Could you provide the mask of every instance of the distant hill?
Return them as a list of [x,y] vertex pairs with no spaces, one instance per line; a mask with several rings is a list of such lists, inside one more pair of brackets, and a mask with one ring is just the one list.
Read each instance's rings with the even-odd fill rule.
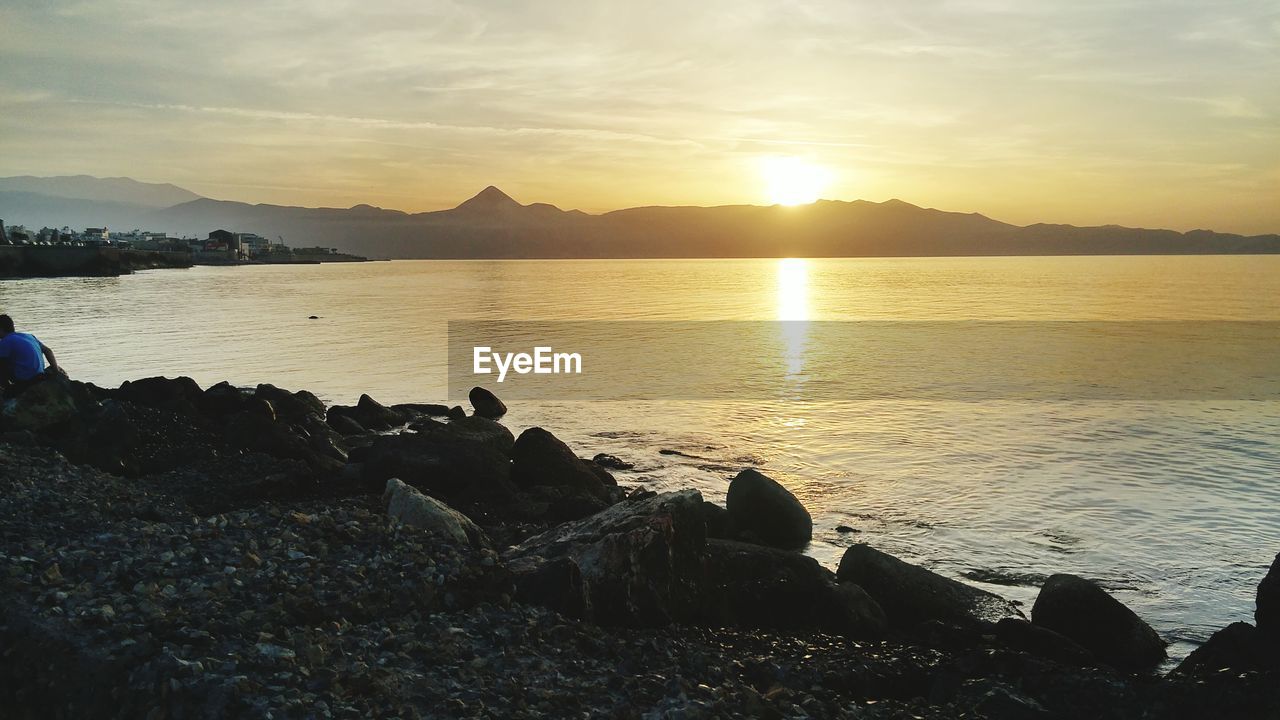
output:
[[[371,257],[430,258],[787,257],[1130,254],[1280,253],[1280,235],[1245,236],[1200,230],[1186,233],[1115,226],[1085,227],[1040,224],[1021,227],[973,213],[957,213],[919,207],[903,201],[822,201],[802,206],[638,207],[595,216],[542,203],[524,205],[492,185],[453,209],[413,214],[363,205],[346,208],[314,208],[241,203],[203,198],[171,186],[144,186],[174,190],[150,196],[187,198],[164,208],[108,199],[103,193],[90,200],[0,189],[0,217],[9,223],[51,224],[57,220],[31,220],[22,208],[40,207],[40,212],[122,214],[127,221],[87,223],[203,236],[217,227],[283,238],[292,246],[324,246]],[[131,187],[113,180],[100,181],[118,188]],[[59,224],[85,224],[62,220]]]
[[0,178],[0,218],[11,224],[24,224],[35,227],[67,225],[78,228],[90,226],[132,229],[152,211],[199,199],[200,195],[170,184],[143,183],[129,178],[97,178],[85,175],[46,177],[21,176]]

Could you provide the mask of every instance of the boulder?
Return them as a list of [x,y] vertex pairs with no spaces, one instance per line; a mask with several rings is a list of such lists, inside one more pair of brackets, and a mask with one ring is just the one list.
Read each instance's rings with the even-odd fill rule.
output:
[[224,417],[244,410],[245,402],[248,396],[242,391],[226,381],[222,381],[212,386],[205,391],[201,399],[202,412],[216,418]]
[[168,411],[191,418],[202,417],[203,392],[198,384],[190,377],[165,378],[156,376],[123,383],[114,394],[116,399]]
[[313,394],[305,390],[294,392],[288,391],[269,384],[259,384],[256,388],[254,396],[266,400],[271,403],[279,419],[289,422],[300,422],[308,416],[324,417],[326,412],[324,404]]
[[1215,677],[1224,671],[1240,672],[1259,671],[1280,667],[1280,650],[1264,642],[1261,633],[1252,625],[1242,622],[1236,622],[1216,632],[1202,645],[1193,651],[1178,665],[1172,674],[1201,678]]
[[470,390],[468,397],[476,415],[487,418],[496,419],[506,414],[507,408],[503,402],[494,394],[485,388],[476,386]]
[[998,621],[994,628],[996,639],[1008,648],[1045,658],[1065,665],[1080,666],[1091,666],[1096,664],[1096,660],[1091,653],[1075,642],[1049,629],[1036,625],[1021,618],[1006,617]]
[[27,388],[17,397],[3,400],[0,406],[0,429],[7,431],[40,431],[70,420],[77,415],[77,406],[68,381],[60,376],[54,375]]
[[704,593],[704,623],[719,626],[735,626],[757,629],[819,630],[864,638],[881,637],[886,629],[885,615],[877,604],[855,585],[844,586],[814,559],[794,552],[731,540],[707,540],[707,576]]
[[1138,671],[1151,669],[1166,657],[1165,643],[1154,630],[1131,610],[1090,580],[1068,574],[1056,574],[1049,577],[1042,588],[1032,608],[1032,623],[1048,628],[1072,640],[1091,652],[1101,661],[1121,670]]
[[535,555],[511,560],[506,566],[512,577],[517,600],[524,603],[545,607],[570,618],[590,619],[592,614],[589,589],[576,562],[571,557],[560,557],[550,561]]
[[516,485],[523,488],[538,486],[567,487],[602,500],[612,500],[612,495],[596,470],[575,455],[570,448],[548,431],[539,427],[534,427],[526,430],[517,438],[511,451],[512,462],[511,477]]
[[1255,621],[1257,629],[1270,642],[1276,645],[1280,645],[1280,553],[1275,558],[1263,580],[1259,584],[1256,595]]
[[377,431],[387,430],[404,424],[408,419],[406,415],[382,405],[366,394],[362,394],[356,406],[344,406],[336,405],[329,408],[327,414],[327,419],[332,425],[336,416],[346,416],[356,421],[359,425],[368,430]]
[[451,420],[464,420],[467,416],[465,410],[460,406],[453,406],[448,409],[446,415]]
[[369,431],[348,415],[337,414],[329,416],[326,421],[330,427],[343,436],[358,435],[366,434]]
[[451,438],[464,442],[473,443],[486,446],[505,455],[510,455],[515,443],[515,438],[510,429],[495,421],[484,417],[472,416],[445,423],[432,420],[415,423],[411,428],[420,434]]
[[629,470],[634,468],[634,464],[626,462],[611,454],[599,453],[592,458],[592,461],[604,468],[611,470]]
[[786,549],[804,547],[812,538],[812,520],[808,512],[792,493],[771,478],[753,469],[747,469],[740,472],[730,483],[726,499],[729,521],[737,537],[762,544]]
[[508,563],[534,556],[548,562],[568,557],[578,566],[587,589],[594,619],[601,623],[632,625],[659,625],[691,619],[698,607],[706,542],[700,511],[702,497],[696,490],[684,490],[616,504],[590,517],[560,525],[526,540],[505,554]]
[[1004,617],[1022,617],[1021,612],[1010,602],[996,595],[937,574],[925,568],[910,564],[864,544],[858,544],[849,548],[842,557],[837,572],[837,579],[858,584],[884,609],[891,627],[909,631],[922,623],[930,621],[968,625],[978,622],[994,622]]
[[448,406],[440,404],[422,403],[404,403],[391,405],[391,409],[406,416],[444,417],[448,415]]
[[730,538],[729,529],[728,510],[709,501],[704,501],[702,508],[703,515],[706,526],[706,533],[708,538],[726,539]]
[[487,442],[475,441],[443,431],[430,433],[408,433],[377,436],[367,448],[348,456],[351,461],[363,463],[362,475],[367,487],[372,491],[394,477],[452,503],[463,505],[476,502],[504,501],[512,496],[514,489],[510,483],[511,463],[507,456]]
[[461,545],[468,545],[478,549],[486,544],[482,531],[466,516],[441,502],[423,493],[395,478],[387,480],[383,498],[388,515],[406,525],[428,531]]

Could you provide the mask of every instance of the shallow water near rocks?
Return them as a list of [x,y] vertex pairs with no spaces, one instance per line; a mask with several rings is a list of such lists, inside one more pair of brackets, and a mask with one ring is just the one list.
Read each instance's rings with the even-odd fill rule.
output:
[[[657,489],[693,486],[719,502],[737,469],[755,465],[790,487],[815,515],[815,540],[808,552],[833,568],[845,546],[861,541],[1030,605],[1044,576],[1067,571],[1095,579],[1136,610],[1168,640],[1176,657],[1233,620],[1252,620],[1254,590],[1280,545],[1280,402],[1229,399],[928,401],[915,399],[789,400],[728,397],[693,400],[509,401],[512,430],[542,424],[586,456],[606,451],[636,464],[618,478]],[[350,265],[278,266],[152,271],[121,278],[0,281],[0,308],[51,346],[72,376],[106,386],[150,375],[190,375],[205,386],[220,381],[311,389],[328,402],[351,403],[364,391],[385,403],[444,400],[447,320],[1280,320],[1280,257],[931,258],[690,261],[412,261]]]

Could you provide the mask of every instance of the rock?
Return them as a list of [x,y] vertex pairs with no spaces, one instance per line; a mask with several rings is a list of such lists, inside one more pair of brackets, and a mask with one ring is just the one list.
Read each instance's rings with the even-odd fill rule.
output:
[[469,400],[477,416],[493,419],[499,418],[506,414],[507,408],[503,402],[489,390],[478,386],[472,388],[469,393]]
[[383,499],[388,515],[406,525],[426,530],[460,544],[479,548],[487,544],[482,531],[466,516],[441,502],[422,493],[401,481],[393,478],[387,481]]
[[423,435],[435,435],[486,446],[505,455],[510,455],[515,443],[515,438],[510,429],[495,421],[484,417],[472,416],[445,423],[430,420],[415,425],[413,429]]
[[113,396],[117,399],[168,411],[191,418],[199,418],[202,414],[203,392],[198,384],[189,377],[166,378],[157,376],[123,383]]
[[419,403],[403,403],[390,406],[392,410],[408,416],[444,417],[448,415],[449,407],[441,404]]
[[740,472],[729,484],[726,501],[729,520],[735,534],[740,538],[780,548],[799,548],[808,543],[812,536],[812,519],[802,504],[782,485],[754,469],[747,469]]
[[1236,622],[1216,632],[1202,645],[1193,651],[1178,665],[1172,674],[1201,678],[1215,677],[1225,670],[1236,672],[1262,671],[1280,667],[1280,649],[1266,643],[1260,631],[1252,625],[1242,622]]
[[1260,633],[1273,645],[1280,645],[1280,554],[1277,554],[1268,572],[1258,586],[1256,597],[1255,620],[1256,626]]
[[730,538],[729,529],[728,510],[709,501],[703,501],[702,512],[706,528],[706,534],[708,538],[726,539]]
[[514,489],[510,482],[511,464],[506,454],[493,447],[493,443],[471,439],[443,431],[428,433],[409,433],[378,436],[369,447],[348,457],[363,464],[363,476],[368,488],[380,487],[390,478],[398,478],[411,485],[456,504],[503,501],[512,496]]
[[707,578],[705,590],[705,623],[713,625],[727,625],[758,629],[791,629],[818,630],[866,638],[882,636],[886,628],[885,616],[878,605],[856,586],[842,588],[833,575],[814,559],[794,552],[731,540],[707,540]]
[[604,453],[600,453],[591,458],[594,462],[604,468],[612,470],[629,470],[634,468],[634,464],[624,461],[613,455]]
[[531,538],[507,552],[507,562],[535,556],[549,562],[568,557],[578,565],[587,588],[595,620],[603,623],[631,625],[657,625],[687,620],[695,615],[699,603],[704,553],[706,544],[700,510],[702,496],[693,489],[616,504],[593,516],[563,524]]
[[467,416],[465,410],[460,406],[453,406],[448,409],[446,416],[453,421],[466,419]]
[[1032,623],[1052,630],[1074,641],[1091,652],[1101,661],[1125,671],[1149,670],[1166,657],[1165,644],[1156,632],[1132,611],[1089,580],[1068,574],[1056,574],[1049,577],[1042,588],[1032,608]]
[[511,478],[518,487],[548,486],[565,487],[585,493],[595,498],[608,501],[613,498],[606,485],[592,468],[574,454],[570,448],[548,431],[539,427],[534,427],[526,430],[517,438],[511,451],[512,463]]
[[1035,625],[1021,618],[1006,617],[998,621],[995,626],[995,635],[998,641],[1012,649],[1025,652],[1063,664],[1077,666],[1090,666],[1096,664],[1096,660],[1091,653],[1075,642],[1050,629]]
[[224,380],[212,386],[205,391],[201,399],[202,409],[205,414],[215,417],[224,417],[239,412],[245,408],[246,394],[239,389]]
[[388,430],[404,424],[408,419],[404,414],[382,405],[366,394],[362,394],[356,406],[342,406],[336,405],[329,408],[327,414],[327,419],[332,426],[335,416],[345,416],[354,420],[361,426],[369,430],[376,431]]
[[547,560],[537,556],[526,556],[507,563],[507,570],[512,573],[517,599],[522,602],[548,608],[570,618],[590,619],[592,612],[589,589],[576,562],[570,556]]
[[345,436],[366,434],[369,431],[348,415],[338,414],[329,416],[326,421],[334,430],[340,434]]
[[77,407],[67,380],[57,375],[48,378],[29,387],[17,397],[3,400],[0,406],[0,429],[7,431],[40,431],[68,421],[76,416]]
[[324,417],[326,412],[324,404],[313,394],[307,391],[291,392],[269,384],[259,384],[256,388],[254,396],[269,401],[275,409],[277,417],[288,422],[300,422],[308,416]]
[[903,561],[864,544],[858,544],[849,548],[842,557],[837,573],[838,580],[852,582],[863,588],[885,611],[891,626],[904,630],[911,630],[922,623],[933,620],[964,625],[986,621],[993,622],[1003,617],[1022,617],[1016,606],[999,596],[939,575],[927,569]]

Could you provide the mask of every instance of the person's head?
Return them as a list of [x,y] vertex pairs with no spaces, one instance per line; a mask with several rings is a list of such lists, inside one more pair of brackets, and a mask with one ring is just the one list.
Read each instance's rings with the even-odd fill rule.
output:
[[0,314],[0,337],[16,332],[13,319],[8,314]]

